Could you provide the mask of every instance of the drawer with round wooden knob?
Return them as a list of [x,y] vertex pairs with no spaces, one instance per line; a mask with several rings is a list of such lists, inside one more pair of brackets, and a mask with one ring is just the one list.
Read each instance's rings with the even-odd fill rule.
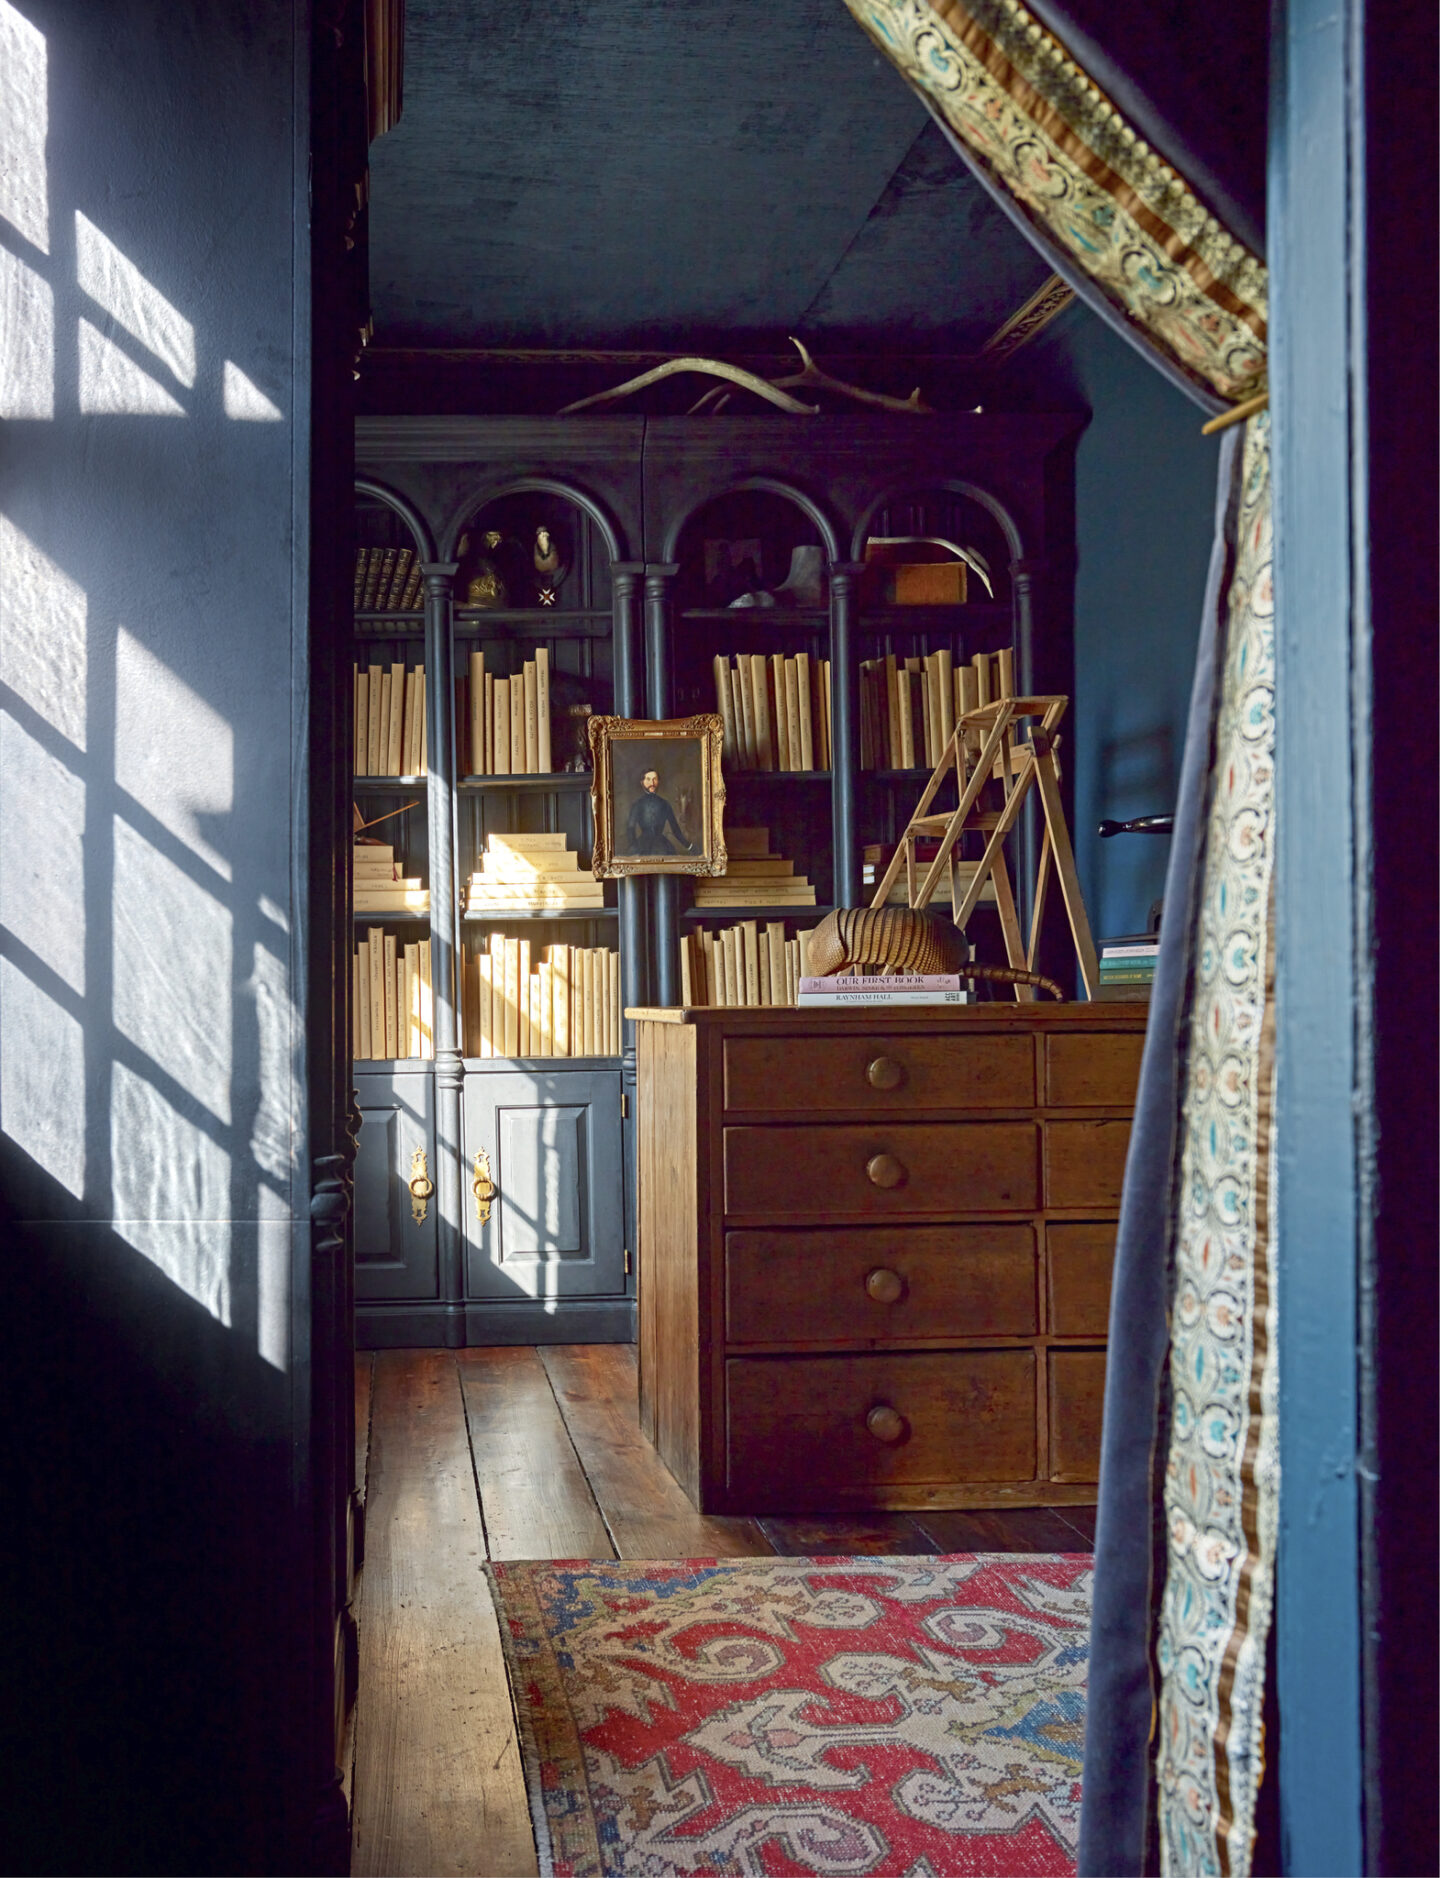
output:
[[1022,1035],[863,1034],[808,1038],[798,1047],[795,1037],[731,1037],[724,1042],[725,1105],[728,1112],[815,1113],[855,1110],[865,1113],[1028,1108],[1034,1101],[1035,1068],[1032,1039]]
[[855,1125],[731,1126],[724,1131],[725,1206],[728,1216],[751,1214],[811,1221],[854,1216],[1026,1211],[1038,1200],[1038,1140],[1035,1125],[1023,1122],[901,1123],[881,1128]]
[[965,1341],[984,1336],[1034,1336],[1038,1330],[1037,1247],[1031,1224],[996,1223],[980,1225],[870,1227],[812,1230],[731,1231],[725,1241],[726,1335],[728,1346],[783,1343],[788,1346],[846,1343],[873,1347],[919,1339]]
[[1031,1349],[971,1350],[874,1355],[733,1358],[726,1363],[727,1486],[732,1503],[758,1513],[841,1509],[850,1506],[923,1503],[927,1487],[940,1492],[949,1481],[1016,1482],[1032,1480],[1035,1468],[1035,1356]]

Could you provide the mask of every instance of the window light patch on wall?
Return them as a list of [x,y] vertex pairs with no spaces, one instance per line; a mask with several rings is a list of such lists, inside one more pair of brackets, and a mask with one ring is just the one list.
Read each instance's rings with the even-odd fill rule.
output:
[[245,421],[281,421],[282,412],[233,361],[226,360],[224,366],[223,397],[225,414],[228,418]]

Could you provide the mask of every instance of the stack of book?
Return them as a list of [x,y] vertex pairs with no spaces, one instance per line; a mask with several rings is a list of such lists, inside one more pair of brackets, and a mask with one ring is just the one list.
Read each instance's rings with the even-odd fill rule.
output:
[[420,606],[423,583],[422,567],[413,549],[362,547],[356,551],[354,586],[354,608],[363,612],[390,612],[413,611]]
[[469,653],[468,674],[457,680],[457,746],[468,774],[501,776],[552,773],[550,681],[550,652],[542,645],[518,673],[503,677],[486,670],[483,650]]
[[[894,844],[867,844],[862,850],[862,887],[868,896],[873,894],[893,855]],[[939,849],[939,839],[922,839],[916,841],[916,879],[919,884]],[[886,903],[892,905],[909,905],[907,874],[903,868],[892,885]],[[936,907],[953,905],[948,868],[942,875],[929,904]],[[978,865],[976,861],[957,860],[955,870],[962,897]],[[981,891],[979,905],[995,905],[996,897],[993,880],[987,880]]]
[[860,669],[860,759],[862,769],[934,769],[960,717],[996,699],[1013,695],[1013,654],[1009,648],[993,654],[979,653],[967,664],[956,664],[949,649],[907,658],[893,655],[863,662]]
[[423,665],[407,670],[402,662],[389,666],[352,667],[354,683],[354,764],[356,776],[407,776],[423,774],[427,764],[425,673]]
[[1103,942],[1099,963],[1099,1000],[1149,1000],[1159,946],[1158,933],[1123,936]]
[[804,653],[792,656],[741,653],[730,657],[718,653],[713,660],[717,706],[723,725],[722,760],[729,768],[786,772],[825,771],[831,767],[830,662]]
[[901,1006],[959,1004],[969,1001],[962,978],[956,975],[873,975],[839,975],[801,978],[797,1002],[800,1007],[874,1006]]
[[488,949],[465,961],[463,1030],[471,1052],[483,1058],[616,1056],[620,1052],[620,955],[607,949],[551,945],[532,963],[531,940],[496,933],[489,936]]
[[470,876],[465,907],[466,916],[502,916],[522,912],[566,912],[603,908],[604,902],[603,883],[580,871],[579,854],[568,848],[566,835],[559,833],[490,835],[477,870]]
[[698,910],[748,906],[815,906],[816,892],[808,877],[794,874],[794,861],[770,853],[768,831],[763,828],[733,828],[726,831],[727,867],[723,875],[696,878],[693,904]]
[[358,1061],[433,1057],[431,949],[429,940],[400,945],[394,934],[372,927],[355,953],[352,984],[353,1054]]
[[783,921],[769,922],[762,931],[757,921],[751,920],[714,931],[702,930],[684,935],[681,956],[682,1000],[685,1006],[783,1006],[796,1004],[800,981],[806,968],[805,949],[808,932],[786,940]]
[[396,864],[393,847],[375,841],[359,839],[353,845],[352,874],[353,908],[358,913],[423,917],[429,914],[429,893],[418,877],[402,877]]

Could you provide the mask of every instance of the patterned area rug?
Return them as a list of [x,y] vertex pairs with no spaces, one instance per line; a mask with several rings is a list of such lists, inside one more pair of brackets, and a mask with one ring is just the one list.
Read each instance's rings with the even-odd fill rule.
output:
[[664,1878],[680,1873],[945,1878],[950,1874],[1028,1875],[1073,1873],[1078,1820],[1091,1583],[1089,1556],[965,1555],[946,1557],[695,1560],[666,1563],[563,1561],[489,1566],[511,1676],[542,1867],[556,1878]]

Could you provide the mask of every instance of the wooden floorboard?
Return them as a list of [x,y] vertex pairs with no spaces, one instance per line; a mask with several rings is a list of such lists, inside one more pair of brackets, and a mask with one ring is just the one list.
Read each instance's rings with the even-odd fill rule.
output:
[[639,1428],[635,1352],[632,1345],[546,1345],[540,1353],[571,1437],[601,1511],[618,1556],[623,1559],[672,1559],[719,1556],[769,1556],[773,1551],[756,1520],[707,1516],[699,1514]]
[[942,1549],[908,1514],[877,1514],[827,1519],[822,1517],[762,1517],[758,1522],[777,1554],[788,1557],[839,1555],[872,1556],[934,1555]]
[[1093,1543],[1056,1508],[1008,1508],[992,1511],[919,1512],[915,1520],[944,1553],[1075,1553],[1093,1550]]
[[615,1550],[556,1401],[550,1379],[536,1349],[526,1347],[471,1348],[456,1353],[489,1556],[494,1559],[614,1558]]
[[361,1499],[365,1498],[372,1399],[373,1352],[357,1352],[355,1360],[355,1486]]
[[494,1607],[482,1569],[484,1550],[458,1372],[453,1352],[388,1351],[376,1356],[372,1390],[366,1561],[362,1582],[352,1872],[381,1878],[409,1878],[413,1874],[526,1876],[538,1870]]

